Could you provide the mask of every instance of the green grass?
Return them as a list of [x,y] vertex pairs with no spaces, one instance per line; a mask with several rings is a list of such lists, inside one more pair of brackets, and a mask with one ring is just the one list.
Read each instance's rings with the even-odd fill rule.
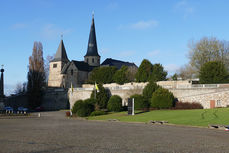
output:
[[127,112],[111,113],[107,115],[98,116],[88,117],[89,120],[100,120],[117,119],[124,122],[147,122],[151,120],[166,121],[170,122],[169,123],[181,125],[201,126],[205,127],[211,124],[229,125],[229,108],[217,108],[215,109],[206,109],[186,110],[156,110],[144,113],[137,114],[133,116],[129,115],[127,115]]

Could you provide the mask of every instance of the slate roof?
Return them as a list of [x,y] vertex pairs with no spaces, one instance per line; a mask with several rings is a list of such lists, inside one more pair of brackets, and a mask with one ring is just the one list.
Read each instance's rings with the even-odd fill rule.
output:
[[76,66],[79,71],[84,71],[88,72],[92,71],[95,67],[96,66],[91,66],[87,63],[83,61],[79,61],[71,60],[73,61],[66,63],[68,64],[65,64],[62,70],[61,74],[66,74],[67,70],[69,67],[72,62],[75,66]]
[[105,66],[114,66],[118,68],[119,70],[122,66],[126,65],[124,66],[132,66],[137,68],[137,66],[133,63],[125,62],[120,60],[116,60],[111,58],[108,58],[100,65]]
[[88,43],[88,45],[87,52],[85,56],[100,56],[98,53],[97,47],[96,36],[95,27],[94,20],[94,16],[93,14],[92,21],[90,32]]
[[61,40],[58,48],[56,54],[54,58],[51,62],[61,61],[68,62],[69,60],[67,56],[67,55],[63,41],[64,40]]

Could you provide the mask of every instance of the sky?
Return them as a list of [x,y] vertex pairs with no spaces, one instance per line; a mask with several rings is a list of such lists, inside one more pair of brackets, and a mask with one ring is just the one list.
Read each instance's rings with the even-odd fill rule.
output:
[[112,58],[125,61],[134,62],[138,67],[142,60],[146,59],[150,60],[152,64],[161,63],[170,75],[174,74],[178,69],[189,62],[188,55],[189,50],[188,43],[192,41],[197,41],[204,37],[215,37],[220,40],[229,40],[229,26],[228,13],[229,0],[132,0],[0,0],[0,65],[4,64],[5,71],[4,75],[5,89],[6,93],[13,93],[16,84],[26,82],[28,69],[29,56],[31,56],[34,41],[40,41],[43,45],[43,49],[44,59],[55,54],[61,39],[61,34],[63,34],[63,39],[69,60],[83,60],[84,55],[86,54],[92,16],[93,10],[95,14],[95,23],[98,51],[101,57],[101,62],[108,58]]

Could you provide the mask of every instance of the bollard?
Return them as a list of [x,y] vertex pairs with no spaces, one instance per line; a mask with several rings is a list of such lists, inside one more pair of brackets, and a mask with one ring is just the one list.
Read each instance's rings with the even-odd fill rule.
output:
[[38,113],[38,117],[42,116],[40,115],[42,114]]

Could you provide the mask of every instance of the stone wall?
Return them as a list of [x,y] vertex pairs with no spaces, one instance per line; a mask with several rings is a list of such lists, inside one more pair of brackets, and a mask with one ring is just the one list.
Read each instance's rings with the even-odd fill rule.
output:
[[[192,103],[193,102],[197,102],[203,105],[204,108],[212,108],[211,103],[214,103],[214,107],[227,107],[229,104],[229,84],[210,84],[212,85],[191,84],[191,82],[187,81],[161,81],[163,82],[158,82],[159,85],[171,91],[178,100],[179,101]],[[112,95],[119,95],[123,100],[123,105],[127,105],[127,98],[136,93],[141,94],[143,90],[147,83],[128,83],[123,85],[119,85],[114,83],[110,84],[104,84],[105,88],[109,89]],[[85,84],[84,83],[83,88],[74,88],[73,93],[70,88],[68,92],[69,97],[70,107],[72,107],[77,100],[81,99],[83,100],[89,98],[94,87],[94,85]]]
[[68,94],[67,90],[66,90],[62,88],[51,88],[47,89],[43,97],[43,100],[42,105],[45,109],[46,110],[54,110],[69,109],[69,105]]

